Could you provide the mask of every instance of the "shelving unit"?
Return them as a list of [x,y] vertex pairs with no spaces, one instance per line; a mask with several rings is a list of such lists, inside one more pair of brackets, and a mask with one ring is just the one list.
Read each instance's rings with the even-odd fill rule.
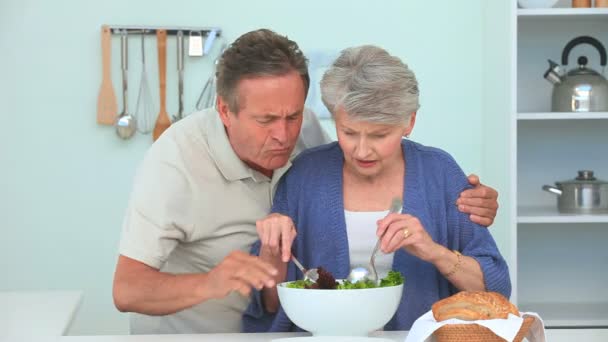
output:
[[[539,312],[547,327],[608,327],[608,294],[605,290],[608,283],[608,247],[608,215],[584,215],[562,214],[557,211],[557,195],[542,190],[543,185],[574,178],[579,170],[593,170],[599,179],[608,179],[608,112],[582,113],[550,112],[552,85],[542,77],[549,66],[547,58],[560,63],[563,48],[573,38],[585,35],[596,37],[608,50],[608,8],[573,8],[517,9],[517,1],[513,0],[512,63],[512,106],[511,131],[512,147],[510,176],[511,182],[512,234],[515,256],[512,271],[515,279],[513,297],[522,311]],[[591,46],[577,46],[571,51],[569,70],[575,66],[576,57],[586,55],[590,62],[588,67],[607,75],[599,65],[599,54]],[[560,1],[561,6],[570,2]]]
[[608,215],[580,215],[559,213],[555,207],[555,205],[548,207],[544,207],[540,206],[536,207],[531,206],[518,208],[518,212],[517,223],[527,223],[531,224],[536,223],[608,223]]
[[[523,312],[536,311],[547,313],[541,316],[546,327],[560,327],[564,328],[569,327],[573,328],[594,327],[605,327],[608,323],[605,317],[608,317],[608,306],[604,303],[572,304],[574,303],[521,303],[520,308]],[[576,322],[576,324],[571,323]]]
[[582,17],[586,19],[593,18],[601,18],[608,15],[608,8],[549,8],[543,9],[517,9],[517,17],[522,20],[527,20],[530,18],[551,19],[557,17],[561,19],[576,19]]
[[585,120],[604,119],[608,119],[608,112],[579,113],[548,112],[544,112],[540,113],[517,113],[517,120]]

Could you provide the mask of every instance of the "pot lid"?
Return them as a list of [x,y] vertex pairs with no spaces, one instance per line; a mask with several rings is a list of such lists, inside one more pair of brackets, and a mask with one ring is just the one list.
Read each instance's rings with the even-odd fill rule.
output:
[[578,175],[575,179],[557,182],[555,183],[558,184],[608,184],[608,182],[601,180],[597,179],[594,175],[594,172],[590,170],[579,170]]

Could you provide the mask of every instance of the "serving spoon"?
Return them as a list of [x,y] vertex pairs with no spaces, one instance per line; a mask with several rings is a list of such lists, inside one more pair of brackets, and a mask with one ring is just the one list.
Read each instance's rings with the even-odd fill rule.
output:
[[319,276],[317,268],[314,268],[306,270],[298,260],[292,254],[291,258],[294,263],[300,270],[303,274],[304,276],[304,280],[309,280],[316,283],[319,278]]
[[[375,246],[372,252],[369,265],[369,269],[363,266],[354,267],[349,274],[347,279],[352,283],[370,280],[375,283],[379,282],[378,281],[378,276],[377,271],[375,265],[375,258],[380,246],[381,241],[383,237],[386,231],[379,237]],[[402,200],[396,197],[392,199],[391,205],[388,216],[392,213],[396,213],[401,211],[403,204]]]

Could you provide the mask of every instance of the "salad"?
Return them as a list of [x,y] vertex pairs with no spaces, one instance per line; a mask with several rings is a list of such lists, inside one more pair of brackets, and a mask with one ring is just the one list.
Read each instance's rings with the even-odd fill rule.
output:
[[348,280],[344,280],[341,282],[337,282],[331,273],[330,273],[321,267],[318,268],[319,279],[315,282],[308,280],[296,280],[285,285],[289,288],[312,289],[362,289],[382,287],[396,286],[404,283],[404,277],[399,271],[389,271],[386,277],[382,278],[379,284],[377,284],[370,280],[355,282],[351,282]]

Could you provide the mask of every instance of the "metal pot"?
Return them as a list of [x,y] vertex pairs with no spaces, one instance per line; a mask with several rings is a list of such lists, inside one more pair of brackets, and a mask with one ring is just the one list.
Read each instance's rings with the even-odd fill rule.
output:
[[[552,111],[557,112],[589,112],[608,111],[608,80],[600,73],[592,69],[587,67],[588,60],[586,56],[580,56],[577,61],[579,67],[571,69],[566,75],[559,65],[551,60],[549,60],[550,67],[543,76],[553,84],[552,101]],[[568,65],[568,57],[572,49],[576,46],[582,44],[590,44],[598,50],[600,57],[600,63],[603,68],[607,63],[607,52],[603,45],[595,38],[588,36],[581,36],[572,40],[567,44],[562,53],[562,64],[564,67]]]
[[599,180],[594,177],[593,171],[587,170],[578,171],[578,177],[572,180],[556,182],[556,187],[548,185],[543,185],[543,190],[553,193],[558,195],[558,209],[560,213],[591,214],[601,214],[608,213],[608,182]]

